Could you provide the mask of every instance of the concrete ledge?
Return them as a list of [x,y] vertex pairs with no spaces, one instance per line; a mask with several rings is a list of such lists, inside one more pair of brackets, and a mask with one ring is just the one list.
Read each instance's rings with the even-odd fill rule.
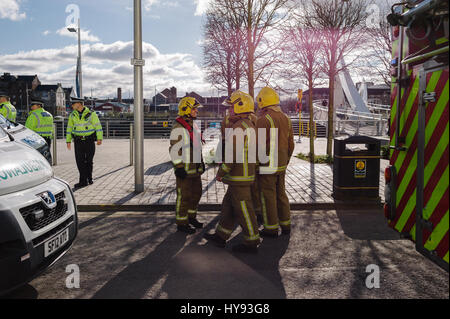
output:
[[[291,210],[327,210],[350,209],[372,209],[377,208],[381,209],[382,205],[380,201],[363,201],[341,202],[335,201],[337,202],[299,203],[290,203]],[[91,212],[122,211],[153,212],[170,212],[175,211],[175,204],[164,204],[142,205],[120,205],[108,204],[106,205],[78,205],[77,207],[79,212]],[[198,210],[203,212],[208,211],[220,211],[222,204],[200,204]]]

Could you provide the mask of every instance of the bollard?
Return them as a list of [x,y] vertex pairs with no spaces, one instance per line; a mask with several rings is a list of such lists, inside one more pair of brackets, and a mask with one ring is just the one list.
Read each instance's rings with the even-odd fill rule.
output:
[[109,133],[109,120],[107,120],[106,123],[106,137],[108,140],[110,136]]
[[57,164],[57,130],[56,131],[57,127],[55,122],[53,125],[53,133],[54,131],[53,138],[53,145],[52,150],[53,148],[53,154],[52,158],[53,166],[56,166]]
[[133,123],[130,123],[130,156],[130,166],[133,166],[134,161],[133,160],[134,150],[133,145],[134,147],[134,128]]

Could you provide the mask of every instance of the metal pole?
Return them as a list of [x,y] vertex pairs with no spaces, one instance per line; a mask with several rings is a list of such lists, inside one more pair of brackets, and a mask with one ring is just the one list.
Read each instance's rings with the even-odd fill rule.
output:
[[81,32],[80,23],[80,19],[78,19],[78,48],[79,64],[80,62],[79,69],[79,80],[80,90],[80,94],[79,98],[83,98],[82,81],[82,66],[81,47]]
[[134,149],[133,151],[134,139],[134,135],[133,133],[134,127],[133,123],[130,123],[130,155],[130,166],[133,166],[134,161],[133,159],[133,155]]
[[53,166],[56,166],[57,164],[57,126],[55,122],[53,125],[53,133],[54,131],[53,138],[53,157],[52,155],[53,162]]
[[141,0],[134,0],[134,59],[131,61],[134,66],[134,111],[135,143],[134,151],[135,149],[135,192],[140,193],[144,191],[144,169],[143,136],[144,132],[143,123],[143,67],[145,62],[142,58],[142,9]]

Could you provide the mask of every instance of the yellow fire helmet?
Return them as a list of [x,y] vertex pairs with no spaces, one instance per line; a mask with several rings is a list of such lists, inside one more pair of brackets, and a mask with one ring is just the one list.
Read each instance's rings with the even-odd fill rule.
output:
[[192,109],[197,108],[199,108],[204,107],[193,97],[185,97],[180,100],[180,101],[178,105],[178,115],[181,116],[189,116],[191,113]]
[[229,107],[233,106],[232,102],[231,101],[231,96],[233,96],[233,94],[243,93],[245,93],[239,90],[235,90],[230,96],[225,99],[222,103],[223,106]]
[[238,90],[238,91],[233,92],[233,93],[229,99],[231,105],[232,103],[234,111],[235,114],[248,113],[254,113],[254,101],[252,97],[248,94]]
[[278,105],[280,104],[280,100],[279,96],[275,91],[275,90],[269,87],[263,87],[257,96],[256,100],[259,108],[261,109],[266,107]]

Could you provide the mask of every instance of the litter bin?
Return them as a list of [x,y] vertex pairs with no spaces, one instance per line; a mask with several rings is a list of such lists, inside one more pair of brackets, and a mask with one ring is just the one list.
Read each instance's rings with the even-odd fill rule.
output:
[[338,200],[350,201],[355,199],[372,200],[380,201],[379,193],[380,163],[380,151],[381,145],[380,140],[365,136],[353,136],[345,139],[337,137],[334,141],[333,185],[333,197]]

